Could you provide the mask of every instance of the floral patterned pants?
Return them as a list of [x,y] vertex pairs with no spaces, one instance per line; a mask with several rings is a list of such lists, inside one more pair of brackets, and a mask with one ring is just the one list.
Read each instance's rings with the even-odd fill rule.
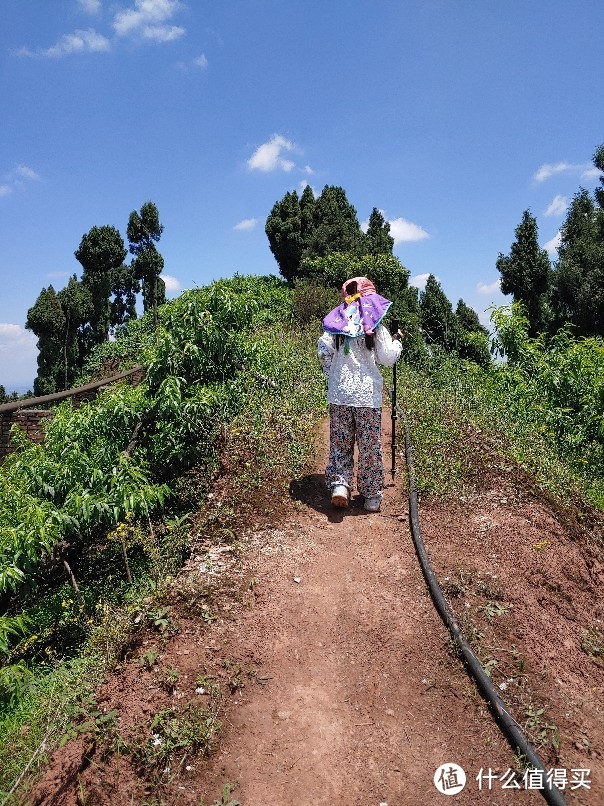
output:
[[330,404],[330,454],[326,472],[326,480],[329,487],[344,483],[351,491],[353,487],[354,459],[355,440],[358,446],[357,484],[359,493],[367,498],[381,496],[384,483],[384,475],[381,440],[381,409],[377,408],[347,406]]

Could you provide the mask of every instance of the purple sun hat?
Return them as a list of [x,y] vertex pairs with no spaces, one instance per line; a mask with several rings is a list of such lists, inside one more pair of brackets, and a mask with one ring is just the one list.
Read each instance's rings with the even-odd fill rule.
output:
[[[327,332],[354,338],[364,335],[370,335],[385,316],[392,304],[389,300],[376,293],[374,284],[366,277],[349,279],[342,287],[343,302],[327,314],[323,320],[323,329]],[[346,287],[355,280],[357,284],[358,293],[350,296],[346,296]]]

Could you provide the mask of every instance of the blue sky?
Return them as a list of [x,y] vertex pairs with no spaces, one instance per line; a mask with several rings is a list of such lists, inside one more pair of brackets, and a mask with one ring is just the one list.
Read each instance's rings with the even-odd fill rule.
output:
[[287,192],[309,183],[318,194],[326,184],[343,186],[363,223],[374,206],[382,210],[396,239],[395,252],[419,287],[429,272],[437,275],[453,304],[461,297],[488,321],[487,306],[507,302],[497,289],[496,256],[507,253],[525,208],[537,217],[541,242],[555,258],[554,243],[568,203],[581,186],[593,189],[599,180],[590,159],[604,139],[602,102],[604,5],[600,0],[303,0],[2,0],[0,39],[2,122],[0,135],[0,381],[7,389],[32,385],[36,372],[35,337],[23,329],[28,310],[43,287],[61,288],[81,268],[72,254],[92,226],[113,225],[125,236],[129,213],[151,199],[157,206],[165,229],[158,248],[164,257],[169,295],[236,273],[278,273],[263,228],[271,206]]

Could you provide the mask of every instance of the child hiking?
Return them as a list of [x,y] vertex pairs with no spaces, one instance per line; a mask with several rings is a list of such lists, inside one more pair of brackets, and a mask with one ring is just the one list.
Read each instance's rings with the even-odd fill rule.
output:
[[384,473],[381,442],[381,417],[383,381],[378,365],[393,366],[399,357],[402,349],[397,332],[392,338],[382,321],[392,303],[378,294],[372,282],[367,277],[356,277],[345,282],[341,291],[342,303],[327,314],[323,321],[324,332],[318,342],[318,356],[328,382],[327,400],[330,414],[330,453],[326,473],[326,479],[334,506],[347,508],[353,487],[355,440],[358,446],[357,488],[364,499],[364,509],[370,512],[379,512],[384,482]]

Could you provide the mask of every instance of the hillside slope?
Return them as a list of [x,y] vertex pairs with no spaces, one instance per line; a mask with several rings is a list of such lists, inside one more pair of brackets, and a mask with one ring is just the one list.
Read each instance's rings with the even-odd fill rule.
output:
[[[237,527],[237,544],[205,546],[200,534],[198,551],[174,586],[171,602],[180,631],[159,641],[153,630],[142,634],[96,697],[101,712],[117,711],[116,730],[78,738],[56,753],[31,802],[39,804],[112,803],[219,804],[225,784],[237,784],[232,797],[246,806],[387,803],[391,806],[433,804],[438,796],[431,778],[439,764],[454,762],[463,766],[469,780],[458,801],[465,804],[542,803],[539,793],[508,788],[496,777],[479,792],[476,777],[481,769],[499,775],[520,767],[463,669],[429,599],[409,535],[403,472],[387,489],[382,513],[370,516],[356,503],[346,513],[330,509],[321,480],[327,437],[325,422],[317,436],[317,456],[307,475],[293,481],[279,514],[259,522],[249,513]],[[603,564],[592,532],[535,490],[526,474],[495,452],[479,433],[472,434],[472,491],[442,499],[423,497],[420,514],[425,540],[439,579],[470,640],[516,718],[538,746],[547,768],[566,768],[568,803],[598,804],[604,797],[604,670],[601,659]],[[154,715],[182,713],[189,703],[222,722],[222,731],[209,758],[201,748],[164,757],[148,749],[177,743],[178,730],[167,731],[168,717],[159,720],[152,735],[141,736],[137,727]],[[590,769],[591,788],[575,787],[580,769]],[[124,746],[116,752],[115,733],[122,735]],[[224,487],[213,492],[219,501]]]

